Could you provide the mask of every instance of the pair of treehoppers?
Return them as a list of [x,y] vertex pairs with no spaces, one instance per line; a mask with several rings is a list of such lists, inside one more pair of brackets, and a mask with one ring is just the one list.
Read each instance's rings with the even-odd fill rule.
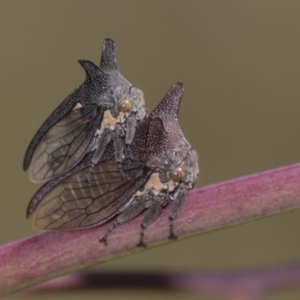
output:
[[116,226],[132,219],[144,211],[138,245],[145,246],[144,237],[144,230],[158,218],[163,208],[170,203],[169,220],[169,238],[175,238],[173,223],[181,208],[189,189],[193,188],[199,171],[197,154],[185,138],[180,127],[178,117],[180,104],[184,89],[182,83],[175,83],[154,110],[148,115],[145,110],[145,102],[143,92],[134,86],[122,76],[117,67],[114,42],[107,38],[103,45],[100,67],[87,60],[79,60],[86,73],[86,81],[72,92],[52,113],[36,133],[26,151],[23,167],[29,170],[30,181],[44,184],[31,199],[27,209],[27,217],[33,216],[33,226],[39,230],[81,230],[98,226],[113,219],[110,227],[100,241],[106,245],[109,235]]

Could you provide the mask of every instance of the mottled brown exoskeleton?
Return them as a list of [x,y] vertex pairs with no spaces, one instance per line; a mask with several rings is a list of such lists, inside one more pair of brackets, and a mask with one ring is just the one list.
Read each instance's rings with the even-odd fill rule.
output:
[[103,46],[100,68],[88,60],[80,60],[79,62],[86,72],[86,81],[74,91],[59,105],[38,130],[31,142],[26,152],[23,165],[25,171],[29,168],[29,176],[32,182],[44,182],[61,175],[71,169],[81,161],[86,154],[90,152],[94,153],[92,160],[93,164],[98,163],[111,140],[114,142],[115,158],[120,167],[124,156],[124,146],[130,148],[135,132],[137,123],[145,117],[145,103],[142,91],[136,88],[122,76],[117,67],[114,44],[113,40],[105,39]]
[[169,215],[170,225],[170,238],[174,238],[173,223],[182,205],[188,190],[193,188],[198,172],[197,154],[185,138],[180,127],[178,117],[179,106],[184,89],[182,84],[178,83],[173,85],[161,102],[152,113],[137,125],[134,139],[131,148],[134,159],[126,158],[122,163],[123,172],[126,176],[122,180],[117,164],[114,159],[112,146],[108,147],[102,158],[102,161],[95,165],[90,174],[90,181],[86,182],[86,172],[89,172],[91,154],[84,159],[82,163],[66,174],[47,183],[38,191],[29,204],[27,212],[27,217],[34,213],[33,222],[34,227],[40,230],[76,230],[95,227],[115,218],[111,226],[105,235],[100,241],[106,244],[109,235],[115,226],[132,219],[143,211],[147,210],[142,221],[139,245],[144,245],[144,231],[148,225],[155,221],[160,214],[164,206],[171,203],[171,207]]

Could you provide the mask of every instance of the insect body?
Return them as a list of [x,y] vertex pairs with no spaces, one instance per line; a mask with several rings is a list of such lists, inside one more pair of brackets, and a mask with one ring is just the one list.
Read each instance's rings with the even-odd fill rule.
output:
[[29,175],[32,182],[44,182],[63,174],[79,163],[86,154],[90,152],[94,153],[92,160],[93,165],[99,162],[109,143],[113,141],[116,160],[120,167],[124,156],[124,144],[129,150],[134,136],[137,123],[144,118],[145,114],[143,93],[126,80],[119,72],[116,63],[114,44],[112,40],[107,39],[104,43],[100,67],[95,66],[92,62],[85,60],[78,61],[86,72],[86,81],[65,99],[48,118],[34,136],[26,152],[23,165],[24,170],[29,169]]
[[115,217],[115,219],[110,228],[100,241],[106,244],[109,235],[114,227],[135,217],[143,211],[147,210],[142,221],[139,245],[144,245],[144,231],[146,227],[156,220],[164,206],[172,202],[169,216],[170,224],[170,238],[174,238],[173,221],[179,212],[188,190],[193,188],[198,172],[197,155],[185,138],[179,125],[178,116],[179,106],[184,89],[182,84],[178,83],[173,85],[164,98],[154,111],[141,122],[137,126],[131,149],[134,160],[127,158],[123,160],[122,166],[125,176],[123,181],[119,172],[117,163],[111,155],[113,151],[108,147],[101,161],[92,169],[89,182],[85,181],[87,171],[91,162],[88,156],[81,163],[68,173],[47,183],[38,191],[29,204],[27,214],[29,216],[34,213],[33,226],[40,230],[75,230],[95,227]]

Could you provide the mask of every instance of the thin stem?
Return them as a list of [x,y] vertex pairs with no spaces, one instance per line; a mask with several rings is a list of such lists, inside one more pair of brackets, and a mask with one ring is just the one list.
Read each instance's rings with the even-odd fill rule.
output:
[[[116,228],[109,237],[107,247],[99,242],[99,238],[103,236],[111,223],[106,224],[98,228],[83,231],[63,232],[47,232],[30,237],[4,245],[0,249],[0,295],[11,293],[65,274],[85,268],[89,266],[131,253],[145,250],[136,247],[139,236],[141,216]],[[234,225],[280,212],[297,209],[300,205],[300,163],[290,166],[239,178],[212,185],[191,191],[188,195],[182,210],[174,222],[175,234],[180,238]],[[145,241],[149,248],[155,244],[160,244],[168,242],[168,209],[164,209],[160,218],[145,231]]]

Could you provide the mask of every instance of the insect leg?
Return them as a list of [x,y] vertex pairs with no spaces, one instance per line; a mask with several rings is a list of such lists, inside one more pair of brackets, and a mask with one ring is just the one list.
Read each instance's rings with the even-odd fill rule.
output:
[[108,237],[116,226],[120,224],[118,222],[116,219],[108,229],[105,234],[100,240],[99,238],[99,242],[105,244],[103,245],[107,246],[107,239]]
[[175,239],[177,238],[175,234],[174,233],[174,229],[173,222],[176,217],[178,214],[183,204],[187,193],[187,189],[185,188],[180,188],[180,186],[178,191],[179,192],[177,192],[171,208],[171,210],[169,214],[169,226],[170,230],[169,239]]
[[96,150],[92,159],[93,164],[97,164],[101,158],[103,154],[111,140],[111,135],[109,130],[108,129],[104,129],[103,133],[100,136],[98,142],[97,141],[98,146]]
[[132,112],[128,117],[126,121],[126,127],[127,129],[125,139],[125,145],[128,154],[131,159],[134,159],[133,156],[131,149],[131,144],[132,144],[136,129],[136,122],[137,124],[136,117],[136,113]]
[[90,175],[95,165],[96,164],[98,163],[111,140],[111,135],[109,130],[108,129],[104,129],[103,133],[100,136],[98,142],[97,140],[97,145],[98,145],[94,154],[92,158],[92,164],[90,167],[88,173],[87,171],[86,180],[88,182],[90,182]]
[[90,182],[90,177],[91,173],[93,170],[95,165],[98,163],[102,156],[106,148],[110,142],[111,140],[111,135],[109,130],[108,129],[104,129],[103,133],[100,135],[99,139],[96,143],[97,147],[95,152],[92,158],[92,163],[87,173],[86,174],[86,182]]
[[113,223],[109,228],[103,237],[99,241],[104,244],[107,245],[107,239],[115,227],[134,218],[138,215],[146,208],[148,201],[148,195],[145,195],[140,198],[135,198],[135,199],[128,207],[127,206],[123,212],[121,212]]
[[122,162],[124,157],[123,154],[123,143],[122,139],[123,131],[120,127],[116,127],[115,130],[111,131],[112,139],[114,144],[114,148],[115,158],[119,168],[122,180],[124,177],[124,173],[122,167]]
[[146,245],[144,242],[144,232],[146,228],[158,218],[162,210],[162,207],[167,204],[166,197],[161,195],[157,195],[159,196],[153,196],[153,202],[146,213],[143,220],[141,224],[140,238],[139,243],[136,245],[146,247]]

